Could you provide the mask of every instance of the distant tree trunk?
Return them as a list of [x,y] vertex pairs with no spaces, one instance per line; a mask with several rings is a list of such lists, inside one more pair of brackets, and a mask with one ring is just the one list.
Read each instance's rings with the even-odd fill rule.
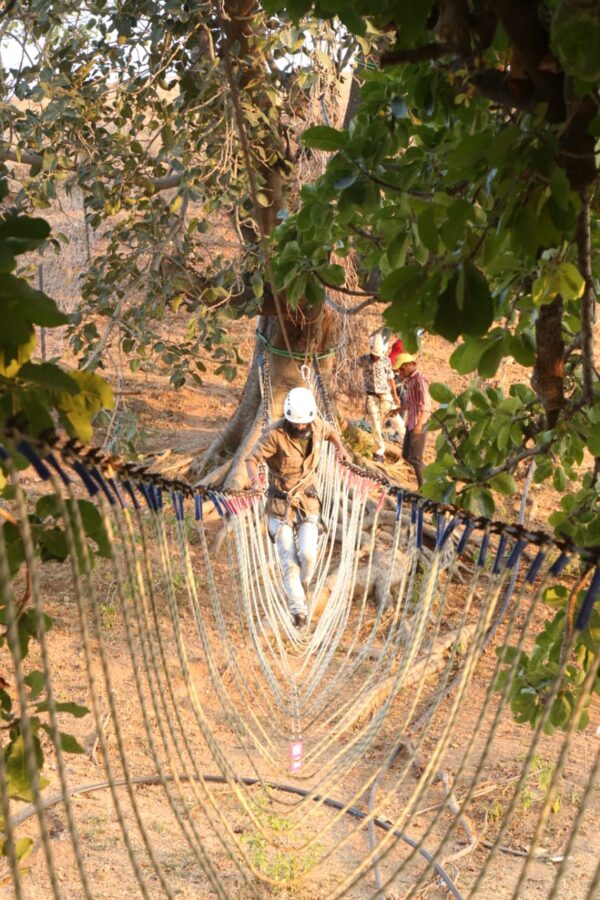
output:
[[[283,415],[283,399],[290,389],[303,383],[300,370],[303,360],[289,357],[288,343],[294,354],[302,354],[309,365],[314,354],[330,351],[333,342],[332,321],[335,314],[323,304],[311,307],[301,303],[294,311],[285,305],[285,297],[281,297],[281,316],[274,314],[272,295],[267,284],[262,317],[258,319],[258,327],[271,346],[282,352],[272,353],[265,349],[265,343],[257,338],[252,361],[239,405],[229,423],[192,467],[194,478],[207,479],[218,470],[218,483],[233,489],[246,487],[247,478],[243,461],[252,444],[259,435],[263,425],[262,398],[257,361],[260,354],[265,353],[270,371],[273,396],[271,418]],[[243,93],[245,104],[250,100],[263,111],[273,103],[264,88],[268,69],[254,39],[254,17],[259,7],[255,0],[226,0],[225,9],[228,19],[223,21],[224,39],[223,52],[229,52],[233,61],[238,89]],[[288,145],[284,137],[284,128],[280,127],[278,135],[274,129],[265,130],[261,136],[259,152],[254,152],[255,172],[260,192],[270,202],[259,205],[254,211],[257,234],[268,237],[279,222],[278,213],[285,205],[285,182],[283,173],[288,171]],[[326,380],[333,363],[324,359],[321,370]],[[244,237],[255,243],[257,237],[248,227]],[[230,463],[223,468],[224,460]]]

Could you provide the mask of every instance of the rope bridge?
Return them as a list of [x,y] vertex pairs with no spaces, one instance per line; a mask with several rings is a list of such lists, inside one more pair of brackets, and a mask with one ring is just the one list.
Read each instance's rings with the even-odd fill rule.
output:
[[[15,489],[10,507],[24,550],[20,574],[11,581],[14,549],[6,523],[0,530],[0,573],[4,639],[0,650],[4,683],[18,709],[22,748],[21,794],[13,789],[15,761],[0,754],[5,872],[18,898],[135,896],[302,897],[598,897],[600,889],[597,823],[600,750],[598,735],[598,611],[593,608],[600,582],[593,553],[555,543],[545,534],[489,521],[396,488],[336,459],[329,444],[319,474],[326,532],[321,536],[308,628],[292,628],[275,551],[265,532],[262,496],[249,492],[220,492],[169,480],[70,443],[51,446],[11,433],[4,439],[3,465]],[[551,587],[581,569],[586,569],[572,617],[565,615],[563,651],[543,671],[543,697],[531,727],[514,723],[515,686],[553,615]],[[581,642],[588,632],[595,635],[570,715],[560,718],[565,679],[578,664]],[[33,541],[42,524],[64,548],[64,562],[40,563]],[[26,656],[22,635],[23,589],[31,600],[30,631],[37,638]],[[211,557],[209,539],[218,526],[227,532],[218,560]],[[44,702],[35,706],[36,671],[43,673]],[[522,702],[538,702],[540,681],[524,690]],[[19,859],[22,838],[34,843],[28,860]]]

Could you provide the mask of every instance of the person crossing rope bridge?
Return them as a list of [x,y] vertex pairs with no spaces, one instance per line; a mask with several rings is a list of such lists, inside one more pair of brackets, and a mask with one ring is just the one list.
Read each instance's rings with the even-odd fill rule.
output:
[[375,443],[373,458],[376,462],[383,463],[385,447],[382,430],[382,422],[389,417],[397,439],[400,443],[404,440],[405,426],[399,408],[400,404],[390,360],[386,354],[386,345],[381,334],[376,332],[370,339],[370,352],[359,357],[357,362],[363,373],[366,402],[366,411],[370,422]]
[[295,627],[303,627],[307,620],[307,589],[316,563],[321,504],[317,489],[316,473],[324,441],[329,441],[346,461],[348,456],[335,429],[318,417],[316,402],[311,390],[299,386],[288,393],[284,402],[284,418],[274,422],[257,441],[245,462],[253,490],[266,490],[260,471],[261,464],[266,464],[269,475],[267,510],[269,535],[276,545],[283,569],[283,580],[289,607]]

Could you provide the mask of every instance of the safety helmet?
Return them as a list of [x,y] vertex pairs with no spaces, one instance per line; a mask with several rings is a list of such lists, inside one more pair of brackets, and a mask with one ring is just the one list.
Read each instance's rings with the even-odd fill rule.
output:
[[284,415],[286,420],[295,424],[306,424],[311,422],[317,417],[317,407],[315,399],[312,393],[308,388],[300,387],[291,389],[284,400]]
[[406,353],[399,354],[394,363],[393,368],[398,371],[404,364],[417,361],[414,355]]
[[386,351],[386,345],[382,335],[379,332],[371,337],[370,344],[370,351],[372,355],[380,357],[384,355]]

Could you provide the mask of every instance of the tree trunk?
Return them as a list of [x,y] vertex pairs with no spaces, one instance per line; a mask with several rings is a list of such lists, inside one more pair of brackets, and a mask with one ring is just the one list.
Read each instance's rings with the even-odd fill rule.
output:
[[[332,325],[335,314],[324,305],[293,311],[285,307],[285,317],[263,316],[258,319],[258,328],[269,344],[257,337],[252,361],[239,405],[225,429],[217,435],[198,462],[191,467],[194,478],[211,477],[212,470],[221,466],[229,456],[231,463],[220,473],[219,484],[230,489],[243,489],[248,484],[244,463],[244,459],[263,428],[264,418],[258,359],[263,352],[271,386],[268,412],[270,420],[282,417],[284,399],[289,390],[303,384],[302,366],[306,364],[311,373],[313,355],[330,351],[333,338]],[[333,357],[320,361],[320,370],[326,384],[333,365]],[[284,330],[288,341],[299,358],[290,358],[286,345]]]
[[[282,416],[284,397],[291,388],[303,384],[302,366],[305,362],[310,369],[313,356],[330,351],[335,339],[332,325],[336,314],[322,303],[314,308],[301,303],[295,310],[287,307],[284,294],[276,304],[266,277],[264,303],[258,327],[266,340],[257,339],[252,361],[240,403],[231,420],[191,469],[196,478],[211,478],[214,470],[219,467],[218,483],[232,489],[247,487],[244,458],[260,433],[264,419],[258,359],[263,352],[269,373],[272,398],[268,416],[272,419]],[[224,35],[223,54],[228,69],[234,107],[238,106],[235,95],[243,92],[244,104],[250,102],[265,112],[273,111],[271,95],[268,90],[268,67],[255,37],[258,6],[256,0],[224,0],[225,16],[221,24]],[[285,129],[281,123],[279,129],[269,128],[252,135],[254,174],[262,199],[253,212],[256,231],[252,236],[246,228],[244,237],[254,244],[269,236],[279,222],[278,214],[285,204],[286,142],[284,138]],[[249,142],[246,125],[239,121],[241,111],[236,108],[236,118],[242,144]],[[326,382],[333,366],[333,358],[320,360],[320,370]],[[358,84],[353,86],[345,121],[354,113]],[[222,468],[228,458],[231,465]]]
[[553,428],[565,403],[563,383],[564,375],[564,356],[565,348],[562,332],[562,323],[563,305],[561,296],[557,296],[552,302],[541,307],[536,324],[536,334],[537,352],[532,381],[532,385],[544,407],[548,428]]

